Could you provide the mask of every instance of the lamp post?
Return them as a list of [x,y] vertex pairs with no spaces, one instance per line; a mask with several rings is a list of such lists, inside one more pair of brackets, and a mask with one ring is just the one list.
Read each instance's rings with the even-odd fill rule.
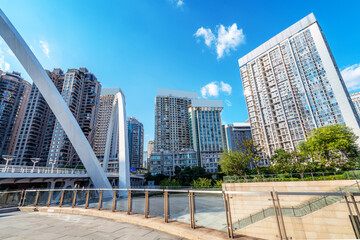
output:
[[54,165],[56,164],[56,160],[50,159],[49,162],[52,166],[51,169],[51,173],[53,173]]
[[9,162],[13,160],[15,157],[16,156],[10,155],[2,155],[2,157],[6,162],[5,168],[4,170],[6,173],[8,166]]
[[33,163],[32,174],[34,171],[35,167],[36,163],[37,163],[42,159],[40,158],[30,158]]

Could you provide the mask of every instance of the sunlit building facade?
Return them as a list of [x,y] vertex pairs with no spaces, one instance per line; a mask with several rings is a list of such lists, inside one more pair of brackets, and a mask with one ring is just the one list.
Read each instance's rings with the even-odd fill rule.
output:
[[360,92],[356,92],[358,93],[354,93],[350,95],[351,98],[354,106],[359,117],[360,115]]
[[268,164],[268,158],[272,156],[275,150],[281,148],[290,151],[295,149],[298,144],[306,139],[314,128],[325,126],[337,123],[345,124],[353,129],[356,135],[360,135],[359,120],[339,70],[323,33],[314,15],[310,14],[243,57],[238,60],[250,122],[253,140],[264,149],[264,160],[261,164]]
[[17,139],[21,131],[21,126],[25,112],[29,97],[29,94],[31,90],[31,84],[25,80],[21,77],[20,73],[14,72],[11,73],[7,72],[0,72],[0,156],[5,155],[12,155],[15,148]]
[[223,144],[223,135],[221,119],[221,112],[223,108],[222,100],[193,99],[191,106],[189,109],[189,114],[191,126],[191,144],[193,148],[197,153],[198,157],[198,166],[204,167],[207,172],[213,173],[217,172],[218,167],[218,163],[220,159],[220,154],[224,151]]

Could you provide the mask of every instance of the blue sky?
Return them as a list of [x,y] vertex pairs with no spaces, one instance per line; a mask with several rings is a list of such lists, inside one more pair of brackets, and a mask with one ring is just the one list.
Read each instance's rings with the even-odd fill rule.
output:
[[[103,87],[121,87],[126,97],[128,116],[136,116],[145,126],[145,143],[153,138],[154,126],[154,100],[157,88],[165,88],[197,92],[200,97],[204,97],[224,100],[223,121],[227,123],[242,122],[248,119],[237,61],[241,57],[284,29],[313,11],[326,36],[339,67],[342,71],[351,93],[360,89],[360,20],[359,15],[360,1],[289,1],[171,0],[101,1],[79,0],[75,1],[23,0],[0,0],[0,7],[12,22],[46,69],[60,67],[65,71],[69,68],[86,67],[97,76]],[[0,45],[0,69],[21,72],[27,81],[31,81],[23,69],[8,49],[3,41]]]

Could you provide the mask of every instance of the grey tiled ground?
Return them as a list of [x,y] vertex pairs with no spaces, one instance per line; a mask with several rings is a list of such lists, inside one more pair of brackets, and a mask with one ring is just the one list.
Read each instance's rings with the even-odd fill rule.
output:
[[127,239],[132,240],[137,239],[148,240],[180,240],[180,238],[173,236],[169,234],[157,231],[147,228],[130,224],[88,216],[73,215],[52,213],[28,212],[12,212],[10,213],[4,213],[0,214],[0,239],[35,239],[39,240],[44,239],[62,239],[60,240],[69,239]]

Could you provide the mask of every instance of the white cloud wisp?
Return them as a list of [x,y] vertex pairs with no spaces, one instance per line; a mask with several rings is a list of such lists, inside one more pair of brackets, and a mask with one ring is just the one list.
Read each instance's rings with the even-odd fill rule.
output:
[[220,92],[223,92],[227,94],[228,95],[230,95],[232,91],[232,89],[231,85],[223,82],[220,83],[220,87],[217,81],[216,83],[215,81],[208,84],[201,88],[201,94],[203,98],[212,97],[218,97]]
[[355,64],[349,67],[348,67],[341,71],[342,76],[349,91],[358,90],[360,89],[360,64]]
[[218,59],[222,58],[225,54],[229,54],[231,50],[236,50],[239,45],[245,43],[245,36],[242,29],[238,29],[237,25],[235,22],[233,25],[226,27],[222,25],[217,26],[217,38],[210,28],[206,28],[202,27],[197,30],[194,36],[198,38],[203,37],[206,45],[210,48],[214,46],[216,50],[217,56]]
[[50,58],[49,52],[50,54],[50,49],[49,44],[45,41],[40,40],[39,43],[40,41],[41,48],[45,55],[49,58]]

